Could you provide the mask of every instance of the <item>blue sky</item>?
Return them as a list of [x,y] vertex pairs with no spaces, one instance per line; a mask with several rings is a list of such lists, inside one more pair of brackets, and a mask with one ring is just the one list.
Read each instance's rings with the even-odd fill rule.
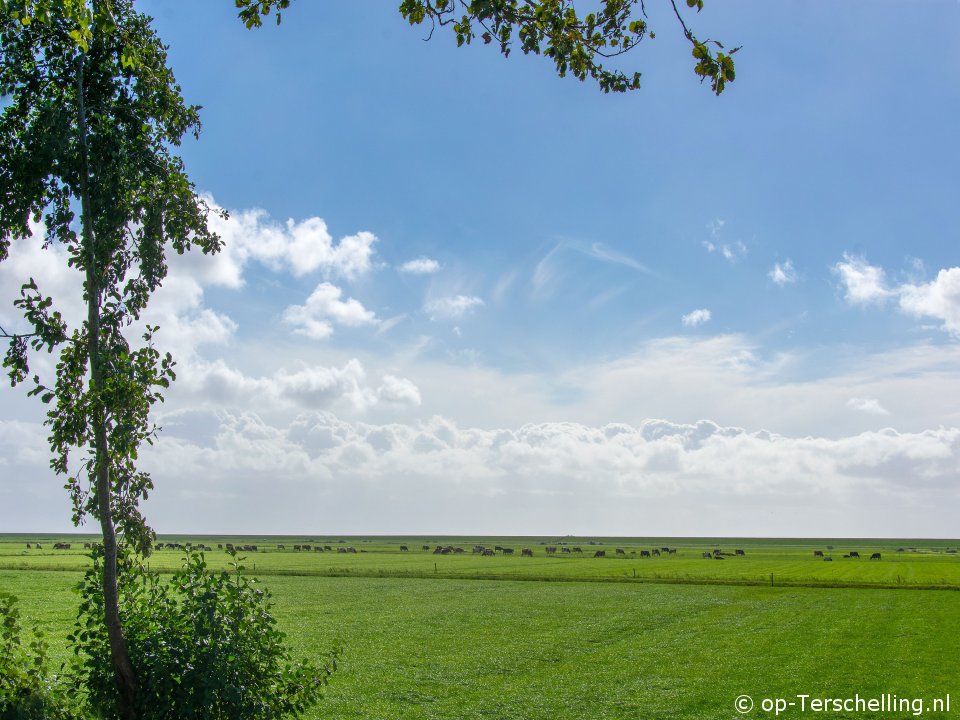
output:
[[[625,57],[624,68],[643,71],[643,88],[625,96],[605,96],[591,85],[557,78],[548,60],[516,54],[505,60],[491,47],[457,48],[448,34],[409,27],[390,4],[299,1],[278,26],[247,32],[228,3],[146,2],[187,100],[203,105],[204,134],[181,149],[195,186],[232,215],[217,227],[228,243],[220,257],[178,259],[151,312],[179,363],[180,380],[160,412],[161,442],[144,459],[159,487],[146,508],[158,531],[507,533],[954,536],[960,472],[960,380],[960,278],[956,119],[960,113],[960,4],[951,0],[816,3],[712,2],[689,20],[698,34],[740,46],[737,81],[718,99],[693,76],[690,53],[666,3],[647,3],[656,36]],[[17,390],[3,389],[0,422],[2,524],[10,530],[65,527],[69,514],[61,483],[46,472],[41,413]],[[0,269],[0,290],[8,297],[31,272],[67,298],[79,285],[35,244],[24,244]],[[0,319],[15,322],[6,300]]]

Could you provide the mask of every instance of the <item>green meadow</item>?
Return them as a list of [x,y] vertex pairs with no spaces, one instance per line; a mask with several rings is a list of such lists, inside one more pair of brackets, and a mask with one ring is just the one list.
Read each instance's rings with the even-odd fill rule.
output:
[[[244,552],[244,565],[272,591],[277,617],[297,657],[320,657],[336,642],[343,647],[343,660],[314,718],[736,718],[734,700],[749,694],[756,704],[748,716],[775,717],[760,706],[765,698],[798,702],[797,695],[833,698],[878,698],[884,695],[927,702],[924,715],[960,718],[960,559],[956,541],[565,538],[201,537],[160,538],[160,542],[207,544],[210,565],[225,565],[229,558],[217,544],[257,545],[257,552]],[[18,595],[24,615],[44,630],[58,660],[70,655],[63,639],[75,616],[76,597],[71,590],[86,563],[81,537],[0,536],[0,588]],[[915,718],[915,705],[894,710],[817,713],[820,717]],[[178,550],[160,550],[149,559],[155,569],[174,569],[181,559]],[[474,544],[515,548],[514,556],[473,554]],[[676,553],[641,559],[640,550],[673,547]],[[293,544],[331,545],[330,552],[293,551]],[[934,711],[932,703],[950,694],[951,710]],[[464,547],[464,553],[434,555],[437,546]],[[716,549],[732,554],[719,561],[701,557]],[[798,706],[782,711],[780,717],[803,717]],[[816,549],[834,557],[828,563],[812,555]],[[563,547],[581,547],[583,556],[561,552]],[[71,550],[52,550],[57,541],[71,543]],[[533,551],[533,557],[519,557],[523,547]],[[859,551],[861,559],[842,557]]]

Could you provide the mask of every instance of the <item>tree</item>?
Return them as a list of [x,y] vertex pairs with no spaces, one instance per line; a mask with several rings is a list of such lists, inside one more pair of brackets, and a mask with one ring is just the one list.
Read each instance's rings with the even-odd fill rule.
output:
[[[30,219],[46,224],[46,246],[57,244],[67,249],[70,265],[83,274],[84,322],[71,329],[53,300],[30,278],[16,301],[31,329],[26,333],[1,333],[11,341],[3,363],[13,384],[29,383],[30,393],[51,406],[47,414],[53,471],[66,477],[77,525],[90,515],[100,523],[104,547],[103,610],[112,663],[124,703],[123,717],[132,718],[137,681],[130,663],[119,612],[117,586],[117,536],[136,549],[147,552],[153,536],[138,508],[152,487],[151,477],[136,468],[138,448],[155,434],[148,412],[174,377],[172,357],[160,355],[151,342],[156,328],[148,327],[140,344],[132,344],[126,334],[166,275],[165,254],[169,248],[181,253],[196,245],[206,252],[217,252],[221,243],[207,228],[207,210],[172,150],[187,132],[199,133],[198,108],[185,104],[166,61],[165,49],[145,16],[134,11],[132,0],[34,2],[5,2],[0,20],[0,94],[10,99],[0,119],[0,261],[6,258],[12,239],[30,236]],[[30,376],[30,350],[58,353],[54,379]]]

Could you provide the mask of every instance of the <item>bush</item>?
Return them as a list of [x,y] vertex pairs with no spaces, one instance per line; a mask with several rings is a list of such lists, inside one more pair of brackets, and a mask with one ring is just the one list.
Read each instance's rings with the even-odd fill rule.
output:
[[73,717],[63,690],[49,672],[46,644],[37,632],[29,643],[23,635],[19,611],[16,606],[16,597],[6,593],[0,593],[0,720],[68,720]]
[[[256,587],[256,580],[248,578],[234,555],[233,572],[209,572],[202,553],[188,553],[183,566],[168,583],[127,556],[122,559],[120,570],[121,615],[130,657],[138,682],[137,713],[144,720],[255,720],[299,715],[320,700],[322,687],[336,666],[336,651],[322,668],[310,663],[292,663],[272,614],[269,592]],[[91,710],[105,717],[118,717],[118,698],[102,611],[101,557],[95,551],[93,566],[80,584],[81,602],[77,626],[71,638],[79,658],[77,672]]]

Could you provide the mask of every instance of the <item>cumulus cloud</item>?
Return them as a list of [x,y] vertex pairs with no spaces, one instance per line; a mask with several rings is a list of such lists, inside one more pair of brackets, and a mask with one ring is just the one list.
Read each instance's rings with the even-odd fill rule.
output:
[[386,374],[375,384],[368,380],[366,369],[358,359],[354,358],[339,366],[303,364],[296,368],[281,368],[269,375],[250,375],[222,360],[208,362],[199,360],[189,363],[170,393],[173,398],[185,393],[189,402],[169,403],[175,407],[212,408],[258,408],[263,412],[297,408],[362,413],[378,405],[414,407],[421,403],[420,389],[408,379]]
[[710,321],[712,314],[709,309],[701,308],[703,309],[697,309],[681,317],[682,324],[687,327],[696,327]]
[[940,270],[935,280],[927,283],[915,284],[906,284],[898,288],[901,310],[914,316],[935,318],[943,323],[943,329],[956,337],[960,337],[960,267]]
[[864,305],[874,303],[882,303],[893,293],[886,287],[885,272],[881,267],[868,264],[864,257],[854,256],[844,253],[843,260],[834,265],[834,270],[840,277],[845,293],[845,299],[852,304]]
[[429,299],[424,306],[424,311],[433,319],[455,319],[463,316],[475,308],[484,305],[484,301],[480,298],[475,296],[457,295]]
[[[960,337],[960,267],[941,269],[934,280],[927,282],[915,280],[898,285],[887,286],[883,267],[869,265],[863,257],[853,257],[845,254],[843,260],[835,265],[835,271],[840,275],[846,298],[851,304],[865,304],[882,302],[889,298],[897,298],[900,310],[909,315],[922,318],[931,318],[941,322],[943,330],[956,337]],[[915,273],[923,270],[922,262],[914,260],[912,264]]]
[[436,272],[440,269],[440,263],[436,260],[425,257],[421,257],[406,262],[397,268],[400,272],[412,274],[430,274]]
[[848,399],[847,406],[853,409],[864,412],[877,415],[890,415],[889,411],[881,405],[878,399],[867,397],[856,397]]
[[776,284],[781,287],[797,282],[798,277],[791,260],[787,259],[784,263],[775,263],[774,267],[768,274],[771,280]]
[[[189,259],[202,267],[200,271],[208,282],[233,287],[241,287],[243,270],[248,262],[257,261],[275,271],[288,272],[298,277],[317,271],[327,275],[353,279],[370,270],[376,236],[365,231],[343,237],[335,243],[323,219],[315,216],[299,221],[288,219],[284,224],[275,221],[262,209],[231,211],[227,219],[211,214],[209,223],[212,230],[220,235],[224,242],[223,250],[211,258],[203,258],[196,254],[188,254]],[[211,196],[206,199],[211,208],[220,209]]]
[[342,290],[327,281],[319,284],[308,298],[305,305],[292,305],[283,312],[283,321],[294,328],[294,332],[315,339],[324,339],[333,334],[333,323],[348,327],[355,327],[376,324],[376,315],[367,309],[358,301],[352,298],[341,300]]

